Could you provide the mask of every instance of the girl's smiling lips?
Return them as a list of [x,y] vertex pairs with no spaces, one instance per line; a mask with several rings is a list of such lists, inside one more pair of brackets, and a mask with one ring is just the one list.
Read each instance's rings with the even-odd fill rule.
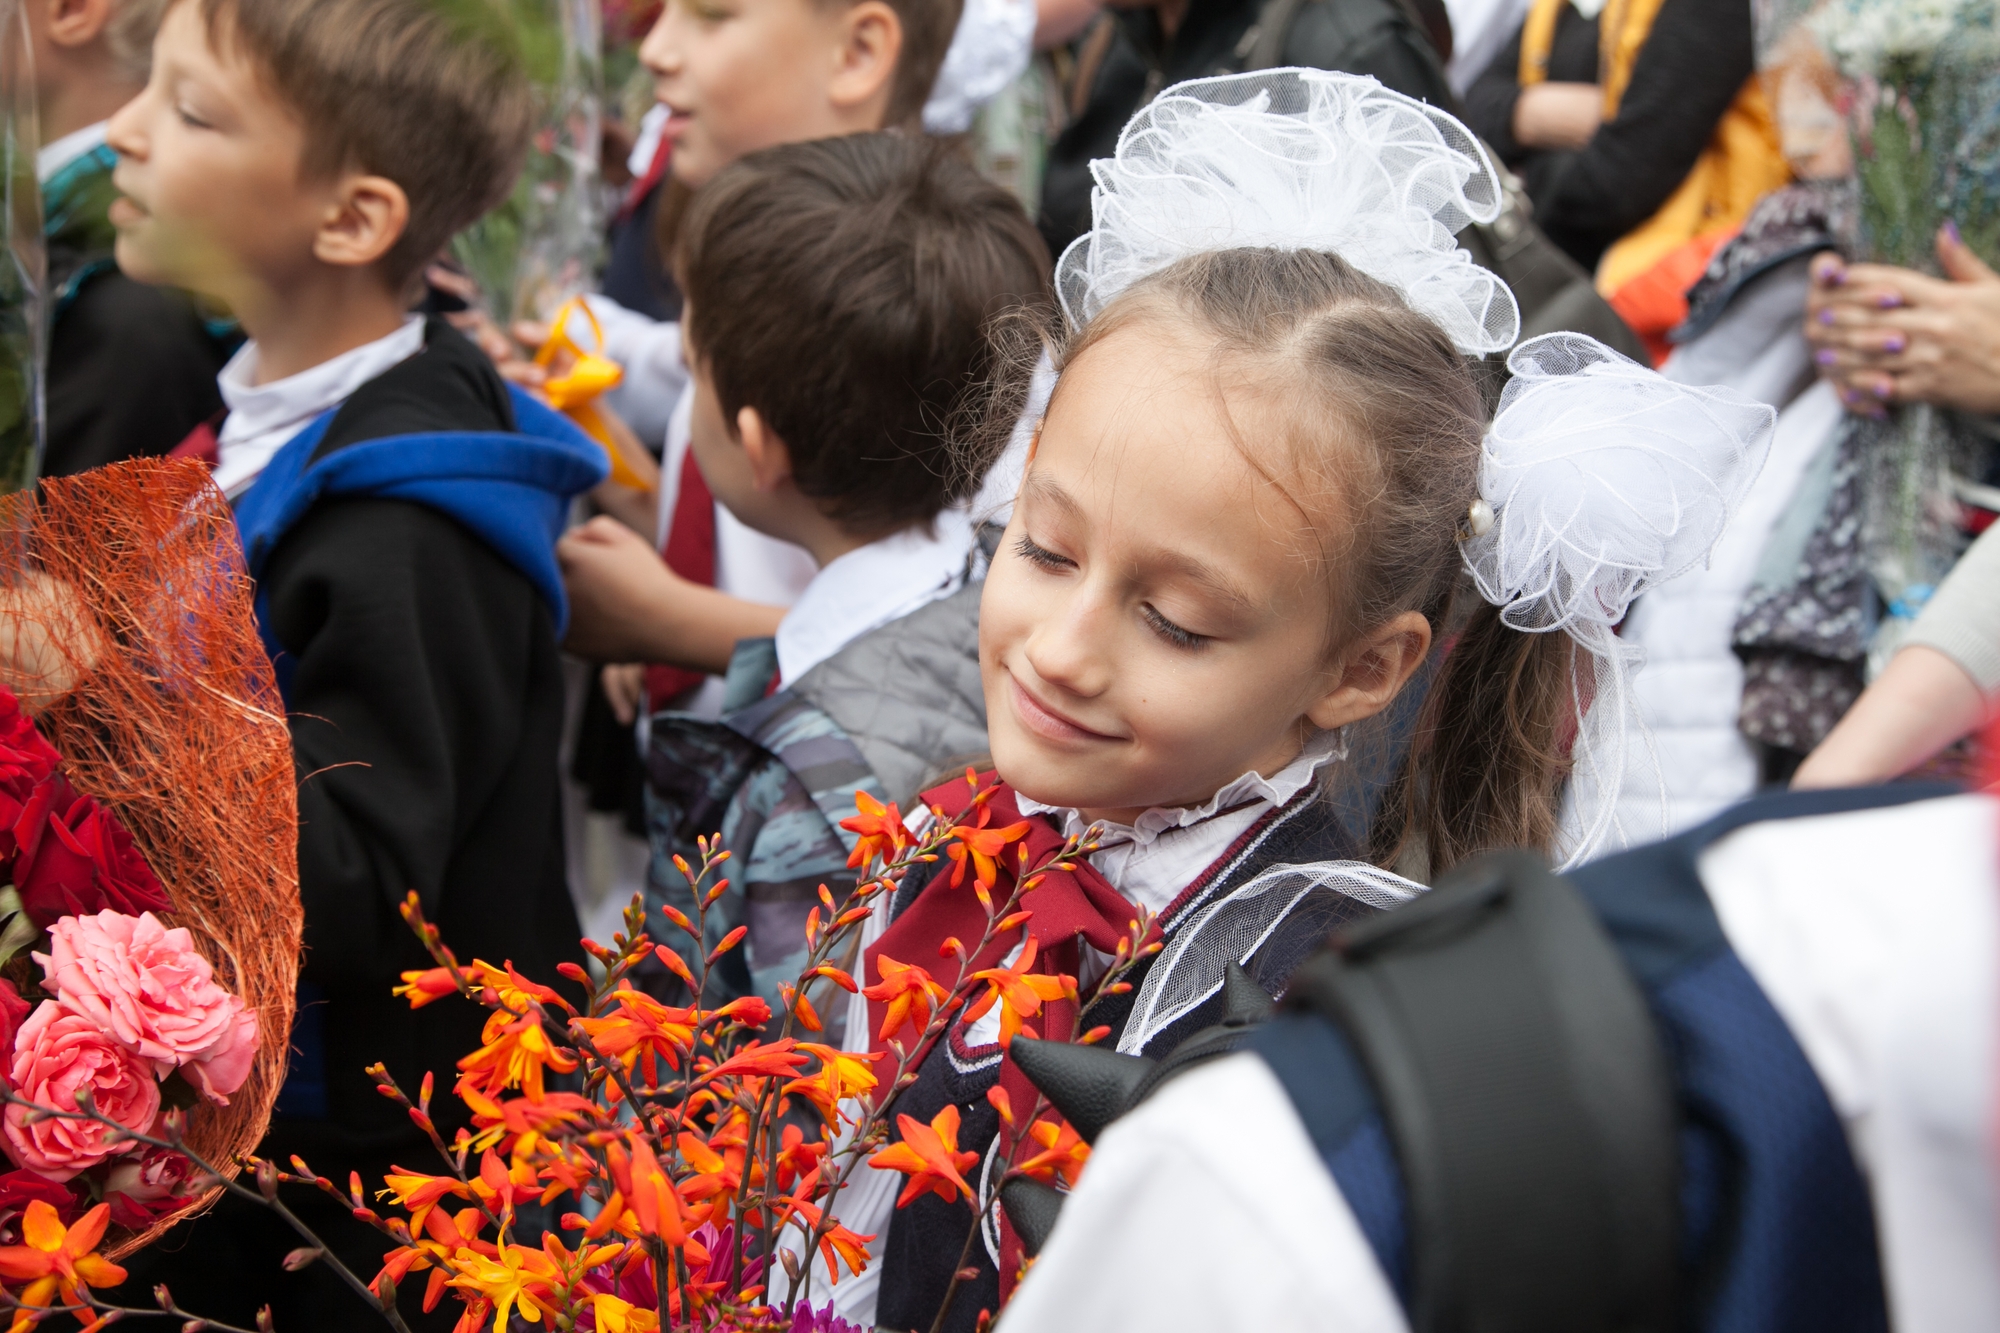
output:
[[1071,744],[1089,741],[1112,742],[1122,738],[1094,731],[1053,710],[1030,693],[1010,672],[1007,676],[1010,700],[1016,717],[1026,729],[1048,741]]

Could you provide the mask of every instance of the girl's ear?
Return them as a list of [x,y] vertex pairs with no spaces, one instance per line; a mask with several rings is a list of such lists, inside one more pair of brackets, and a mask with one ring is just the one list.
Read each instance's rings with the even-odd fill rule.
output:
[[1347,647],[1337,664],[1331,688],[1312,703],[1305,715],[1317,728],[1328,730],[1374,716],[1388,706],[1424,661],[1431,647],[1432,633],[1428,620],[1418,611],[1405,611]]
[[839,47],[833,79],[828,87],[828,98],[843,112],[858,112],[877,105],[885,112],[891,97],[891,87],[902,52],[904,37],[902,22],[893,8],[882,0],[862,0],[847,10],[839,29]]
[[758,491],[769,493],[777,490],[793,477],[793,469],[788,447],[763,419],[757,409],[746,406],[739,411],[737,421],[738,435],[743,447],[753,483]]

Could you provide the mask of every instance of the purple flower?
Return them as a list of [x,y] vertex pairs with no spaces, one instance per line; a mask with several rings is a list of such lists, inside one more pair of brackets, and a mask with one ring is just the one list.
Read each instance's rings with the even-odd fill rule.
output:
[[819,1310],[811,1309],[803,1303],[795,1307],[790,1333],[868,1333],[863,1327],[835,1316],[831,1302]]

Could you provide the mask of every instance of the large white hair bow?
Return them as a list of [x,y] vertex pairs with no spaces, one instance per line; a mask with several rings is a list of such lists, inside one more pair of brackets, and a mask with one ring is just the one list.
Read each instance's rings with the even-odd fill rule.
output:
[[1187,256],[1221,249],[1261,247],[1331,252],[1402,293],[1411,306],[1439,324],[1463,353],[1481,354],[1510,348],[1519,334],[1519,311],[1510,289],[1458,247],[1453,236],[1468,224],[1497,218],[1504,199],[1499,177],[1476,137],[1449,114],[1384,88],[1370,77],[1288,68],[1190,81],[1165,91],[1125,127],[1113,158],[1094,161],[1093,229],[1065,250],[1057,269],[1058,293],[1070,321],[1081,326],[1130,284]]
[[1560,868],[1567,869],[1614,842],[1624,844],[1664,833],[1664,791],[1660,827],[1623,828],[1616,818],[1617,796],[1635,736],[1650,752],[1651,742],[1631,695],[1629,676],[1642,657],[1615,634],[1633,601],[1648,588],[1704,563],[1763,464],[1776,416],[1772,408],[1725,389],[1678,385],[1585,336],[1558,332],[1525,341],[1508,359],[1512,377],[1483,446],[1479,490],[1496,521],[1463,544],[1463,559],[1482,593],[1513,629],[1529,632],[1565,631],[1594,659],[1578,693],[1568,838]]

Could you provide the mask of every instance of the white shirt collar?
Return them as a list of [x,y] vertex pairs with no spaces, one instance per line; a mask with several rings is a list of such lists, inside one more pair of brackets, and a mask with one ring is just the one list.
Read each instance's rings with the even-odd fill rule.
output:
[[40,148],[37,153],[36,164],[38,183],[45,184],[72,162],[106,142],[108,121],[102,121],[70,133]]
[[255,384],[257,345],[253,340],[238,350],[218,375],[218,387],[229,412],[218,438],[218,463],[212,480],[231,499],[248,489],[279,449],[316,417],[348,398],[365,383],[424,348],[424,320],[412,314],[394,333],[343,353],[298,374],[263,384]]
[[656,103],[641,117],[633,148],[627,158],[627,168],[635,179],[643,179],[650,169],[670,117],[670,110],[664,104]]
[[[1292,762],[1268,777],[1250,771],[1220,788],[1209,800],[1191,807],[1159,807],[1145,811],[1130,825],[1099,822],[1099,849],[1087,858],[1123,896],[1157,914],[1165,910],[1196,877],[1222,856],[1231,844],[1269,811],[1288,802],[1314,781],[1322,767],[1346,758],[1345,734],[1337,730],[1316,733]],[[1067,835],[1081,835],[1092,823],[1074,808],[1045,805],[1017,792],[1017,806],[1022,812],[1057,815]]]
[[945,510],[934,519],[935,537],[918,528],[907,529],[842,555],[820,569],[782,619],[775,634],[781,684],[788,685],[862,635],[963,587],[974,546],[974,531],[963,511]]

